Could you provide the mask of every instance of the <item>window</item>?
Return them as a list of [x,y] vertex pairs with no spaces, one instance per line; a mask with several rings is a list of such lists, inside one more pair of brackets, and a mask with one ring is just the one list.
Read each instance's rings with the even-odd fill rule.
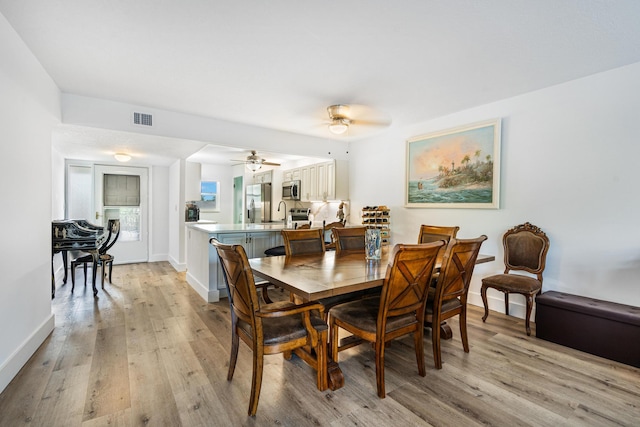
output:
[[201,200],[197,204],[201,210],[218,211],[219,209],[218,201],[219,197],[219,182],[213,181],[201,181]]

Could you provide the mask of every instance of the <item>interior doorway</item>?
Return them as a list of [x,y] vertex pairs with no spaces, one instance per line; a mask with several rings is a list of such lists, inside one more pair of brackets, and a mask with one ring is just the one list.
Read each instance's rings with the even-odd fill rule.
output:
[[65,217],[69,219],[84,219],[95,225],[106,226],[109,219],[118,218],[121,223],[121,231],[117,242],[110,250],[117,264],[148,261],[148,168],[134,167],[67,163]]
[[244,214],[244,210],[243,205],[244,201],[243,196],[243,176],[237,176],[233,178],[233,224],[239,224],[243,222]]

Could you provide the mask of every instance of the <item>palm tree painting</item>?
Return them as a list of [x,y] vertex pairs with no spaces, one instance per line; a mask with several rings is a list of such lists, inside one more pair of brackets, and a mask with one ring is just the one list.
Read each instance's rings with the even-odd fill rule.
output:
[[420,136],[407,140],[407,168],[405,205],[409,207],[460,208],[499,208],[499,171],[501,120],[497,119]]

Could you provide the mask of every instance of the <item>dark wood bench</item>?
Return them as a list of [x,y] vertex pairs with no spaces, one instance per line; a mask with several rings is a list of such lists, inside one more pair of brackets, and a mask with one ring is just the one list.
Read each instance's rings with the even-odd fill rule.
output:
[[640,367],[640,307],[636,307],[553,291],[548,291],[536,297],[536,337],[636,367]]

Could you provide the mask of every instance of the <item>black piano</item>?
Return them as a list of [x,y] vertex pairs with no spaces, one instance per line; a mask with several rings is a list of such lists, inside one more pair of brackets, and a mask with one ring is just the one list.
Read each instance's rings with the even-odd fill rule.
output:
[[[55,298],[55,282],[53,261],[53,257],[58,251],[62,253],[64,269],[64,277],[63,282],[66,283],[67,279],[67,251],[80,251],[90,253],[94,258],[94,266],[93,270],[95,275],[95,263],[97,260],[99,248],[107,237],[104,227],[94,225],[83,219],[75,220],[69,219],[52,221],[52,298]],[[95,286],[95,277],[93,283],[93,291],[96,296],[97,290]]]

